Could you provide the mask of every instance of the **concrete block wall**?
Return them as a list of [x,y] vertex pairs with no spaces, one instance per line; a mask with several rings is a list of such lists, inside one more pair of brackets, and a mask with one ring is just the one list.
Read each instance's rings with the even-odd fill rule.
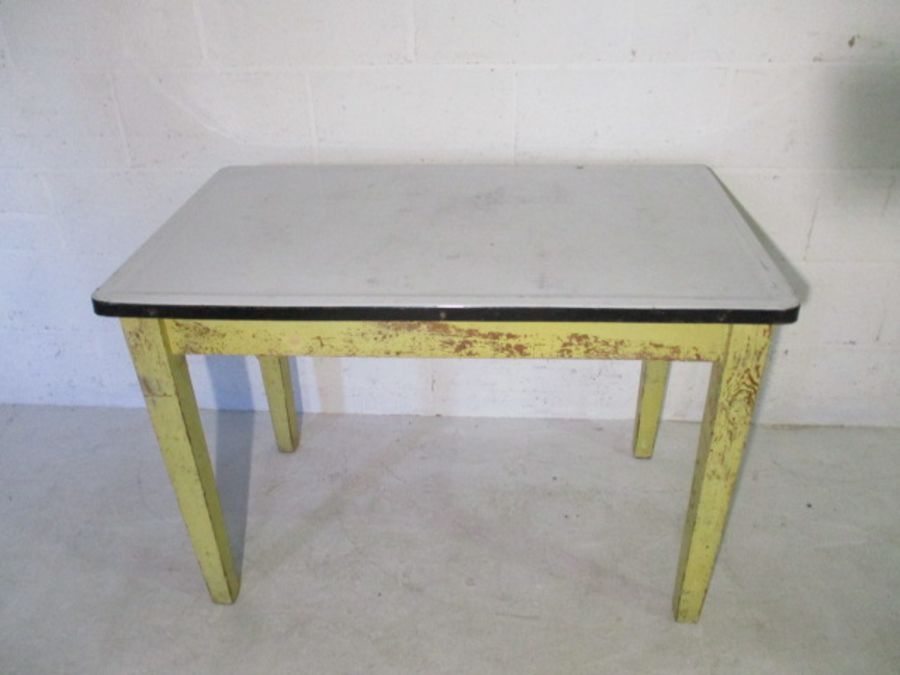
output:
[[[91,315],[90,292],[216,169],[226,164],[280,162],[698,162],[712,165],[810,290],[799,323],[779,331],[759,417],[765,422],[900,425],[900,4],[893,0],[697,1],[500,0],[300,0],[5,0],[0,7],[0,402],[141,406],[140,396],[116,322]],[[308,411],[613,418],[632,415],[639,375],[637,363],[298,360],[303,406]],[[265,407],[255,363],[221,357],[191,362],[201,405]],[[697,419],[701,412],[708,368],[700,364],[675,367],[666,413],[669,418]]]

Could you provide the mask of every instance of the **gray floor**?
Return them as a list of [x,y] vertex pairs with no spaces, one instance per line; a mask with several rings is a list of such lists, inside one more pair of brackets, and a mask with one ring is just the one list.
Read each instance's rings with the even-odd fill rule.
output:
[[653,461],[630,458],[631,422],[468,419],[306,415],[301,449],[291,457],[276,452],[266,415],[204,413],[230,526],[243,567],[242,597],[230,608],[209,603],[143,410],[0,407],[0,673],[674,673],[900,673],[900,429],[760,428],[754,432],[724,548],[700,625],[678,625],[670,617],[670,599],[698,425],[666,423]]

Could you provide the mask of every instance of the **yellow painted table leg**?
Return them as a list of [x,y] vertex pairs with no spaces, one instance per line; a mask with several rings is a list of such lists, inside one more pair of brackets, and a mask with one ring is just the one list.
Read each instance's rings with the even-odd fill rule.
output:
[[299,432],[291,380],[289,361],[287,357],[279,356],[258,356],[260,364],[274,431],[279,449],[283,452],[292,452],[299,446]]
[[233,563],[216,484],[184,355],[172,353],[163,321],[155,319],[140,319],[124,318],[122,323],[150,416],[180,509],[210,594],[214,602],[228,604],[233,603],[239,593],[239,578]]
[[670,361],[644,360],[642,366],[640,385],[633,443],[633,455],[638,458],[648,458],[652,457],[661,417],[670,368]]
[[677,576],[673,604],[676,621],[695,622],[699,619],[723,534],[735,482],[739,471],[757,394],[768,349],[771,327],[758,325],[733,325],[724,354],[713,366],[701,433]]

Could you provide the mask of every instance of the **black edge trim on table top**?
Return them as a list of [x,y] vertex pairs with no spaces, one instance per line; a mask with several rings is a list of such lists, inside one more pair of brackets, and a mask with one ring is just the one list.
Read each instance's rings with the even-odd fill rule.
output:
[[563,307],[477,307],[455,308],[407,307],[283,307],[188,305],[161,305],[106,302],[92,299],[94,310],[97,315],[119,317],[225,320],[382,321],[447,321],[574,322],[696,323],[783,324],[796,322],[800,306],[782,310],[722,309],[635,309]]

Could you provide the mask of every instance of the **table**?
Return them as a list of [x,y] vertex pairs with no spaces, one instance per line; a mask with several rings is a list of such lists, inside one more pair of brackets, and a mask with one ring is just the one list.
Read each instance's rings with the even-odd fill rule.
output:
[[642,365],[633,455],[648,459],[653,452],[671,360],[713,362],[672,605],[677,621],[698,621],[712,575],[739,469],[774,324],[794,322],[800,302],[739,210],[710,170],[700,166],[596,166],[293,166],[229,167],[218,172],[92,296],[97,314],[119,317],[171,481],[212,601],[234,603],[240,588],[185,358],[187,354],[240,354],[258,356],[278,447],[287,453],[298,447],[299,433],[289,373],[288,356],[593,359],[641,359]]

